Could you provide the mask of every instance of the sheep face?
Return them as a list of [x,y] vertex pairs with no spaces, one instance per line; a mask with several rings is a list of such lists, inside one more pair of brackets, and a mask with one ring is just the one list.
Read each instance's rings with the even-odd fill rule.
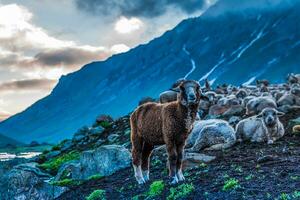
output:
[[281,112],[278,112],[276,109],[272,108],[266,108],[257,116],[260,117],[261,117],[266,125],[266,126],[270,127],[274,127],[276,124],[278,120],[278,116],[281,116],[285,114]]
[[195,105],[199,105],[200,99],[202,95],[202,94],[199,83],[195,81],[185,81],[181,83],[179,87],[180,91],[179,99],[182,105],[187,106]]

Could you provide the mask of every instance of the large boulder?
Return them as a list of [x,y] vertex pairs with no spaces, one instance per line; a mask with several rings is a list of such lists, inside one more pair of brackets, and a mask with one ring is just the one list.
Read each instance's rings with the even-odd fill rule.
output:
[[7,200],[47,200],[54,199],[61,195],[67,188],[54,186],[48,183],[51,176],[42,172],[41,172],[36,163],[27,163],[25,164],[21,164],[16,166],[4,176],[1,177],[0,186],[0,199]]
[[70,174],[70,178],[77,180],[83,180],[88,178],[93,175],[97,174],[101,174],[103,176],[107,176],[112,174],[119,170],[130,166],[131,160],[131,155],[129,151],[125,147],[118,145],[105,145],[93,150],[83,152],[79,160],[68,163],[61,167],[55,179],[58,180],[62,179],[62,175],[66,173],[66,169],[68,174]]

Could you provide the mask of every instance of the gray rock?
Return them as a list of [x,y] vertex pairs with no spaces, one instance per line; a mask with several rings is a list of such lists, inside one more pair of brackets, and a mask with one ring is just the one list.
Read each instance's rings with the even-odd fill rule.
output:
[[63,142],[61,146],[61,151],[66,151],[70,149],[73,145],[72,141],[71,140],[67,140]]
[[45,155],[47,160],[48,160],[57,156],[62,152],[60,151],[56,150],[58,151],[52,151],[48,153]]
[[99,126],[97,127],[92,128],[89,132],[90,135],[101,135],[105,129],[102,127]]
[[83,140],[86,136],[81,134],[82,133],[78,134],[75,134],[73,137],[72,141],[73,143],[77,143]]
[[73,161],[64,165],[60,168],[58,173],[55,179],[58,180],[60,179],[65,170],[68,170],[68,173],[70,173],[70,178],[77,180],[82,180],[86,179],[91,176],[96,174],[100,174],[103,176],[107,176],[112,174],[119,170],[130,166],[131,160],[131,155],[129,151],[125,147],[118,145],[106,145],[98,148],[94,150],[83,152],[79,160],[77,161]]
[[37,163],[27,163],[25,164],[17,165],[10,171],[4,176],[0,182],[0,199],[7,200],[51,200],[60,196],[67,189],[62,187],[53,186],[47,182],[51,176],[40,171],[40,169],[36,167]]
[[116,141],[118,139],[119,135],[117,134],[112,134],[107,137],[107,138],[110,143],[112,143]]

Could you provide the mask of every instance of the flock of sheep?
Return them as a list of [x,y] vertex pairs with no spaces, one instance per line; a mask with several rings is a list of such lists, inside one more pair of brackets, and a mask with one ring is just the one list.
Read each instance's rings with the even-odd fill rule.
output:
[[198,90],[199,84],[194,81],[179,80],[167,91],[160,94],[159,103],[152,102],[141,105],[134,111],[131,117],[131,125],[132,131],[131,135],[133,159],[133,164],[137,181],[141,184],[149,180],[149,158],[155,145],[166,144],[169,163],[169,170],[172,184],[184,180],[182,173],[181,165],[184,147],[187,151],[198,152],[203,149],[214,150],[220,150],[229,148],[238,141],[264,142],[271,144],[280,138],[284,136],[284,127],[278,118],[296,107],[300,107],[300,74],[289,74],[287,77],[287,82],[282,84],[271,84],[266,80],[258,80],[255,86],[245,86],[237,87],[229,85],[220,85],[213,91],[207,79],[204,88]]

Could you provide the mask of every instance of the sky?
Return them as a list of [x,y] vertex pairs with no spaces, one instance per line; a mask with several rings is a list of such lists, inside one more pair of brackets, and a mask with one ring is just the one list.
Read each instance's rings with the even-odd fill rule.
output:
[[138,45],[145,43],[171,29],[182,20],[189,17],[199,16],[206,9],[213,4],[214,0],[133,0],[127,1],[121,0],[0,0],[0,121],[25,109],[36,101],[49,94],[57,82],[60,76],[80,69],[83,65],[91,62],[104,60],[114,54],[125,52]]

